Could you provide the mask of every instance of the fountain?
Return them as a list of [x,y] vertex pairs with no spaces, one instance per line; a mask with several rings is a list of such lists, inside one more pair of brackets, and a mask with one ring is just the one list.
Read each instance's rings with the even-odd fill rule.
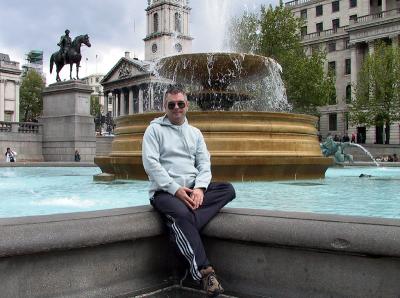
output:
[[[284,89],[279,73],[279,65],[272,59],[256,55],[231,53],[218,53],[206,54],[200,53],[171,56],[161,59],[155,66],[153,74],[183,84],[188,91],[188,100],[202,111],[188,112],[189,123],[203,132],[211,156],[213,179],[235,181],[274,180],[323,178],[326,170],[332,163],[332,159],[322,156],[315,126],[317,117],[283,112],[290,107],[285,98]],[[152,119],[160,115],[159,113],[146,113],[119,117],[116,121],[117,127],[115,131],[116,136],[112,144],[112,151],[109,156],[95,158],[95,162],[103,172],[119,179],[147,179],[141,160],[141,147],[144,131]]]

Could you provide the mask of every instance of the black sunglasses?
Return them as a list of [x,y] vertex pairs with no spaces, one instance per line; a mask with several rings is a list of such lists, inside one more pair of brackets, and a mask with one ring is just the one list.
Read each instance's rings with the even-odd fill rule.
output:
[[177,107],[181,109],[184,108],[186,105],[184,101],[180,101],[176,102],[168,102],[167,106],[169,110],[173,110],[174,109],[177,104],[179,106]]

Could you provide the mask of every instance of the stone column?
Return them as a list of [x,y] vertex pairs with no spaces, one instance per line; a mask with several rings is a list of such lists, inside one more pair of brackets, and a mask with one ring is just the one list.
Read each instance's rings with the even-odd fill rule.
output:
[[103,93],[104,97],[104,102],[103,111],[104,115],[107,115],[108,111],[108,97],[109,93],[107,92],[105,92]]
[[0,121],[4,121],[4,117],[5,99],[5,81],[4,79],[0,79]]
[[149,87],[149,93],[150,109],[153,110],[154,110],[154,91],[153,87],[154,88],[153,84],[150,84]]
[[139,105],[138,103],[139,108],[138,113],[143,113],[143,91],[141,87],[140,86],[139,93]]
[[351,47],[351,83],[352,95],[355,92],[354,87],[357,82],[357,76],[358,72],[357,65],[358,65],[357,61],[358,57],[357,50],[357,44],[353,44]]
[[120,94],[117,92],[116,91],[115,98],[115,117],[118,117],[120,114]]
[[368,44],[368,54],[371,55],[374,53],[374,41],[369,41]]
[[117,109],[116,111],[116,95],[115,91],[112,91],[112,115],[114,119],[117,115],[116,114]]
[[133,94],[133,90],[131,86],[129,89],[129,113],[127,114],[132,115],[134,114],[134,107]]
[[387,9],[387,0],[382,0],[382,7],[381,5],[382,12],[385,12]]
[[15,122],[19,122],[20,117],[19,113],[20,101],[20,81],[15,81],[15,107],[14,120]]
[[392,46],[394,47],[398,47],[400,46],[399,41],[399,35],[396,35],[391,38],[392,42]]
[[119,110],[120,108],[120,114],[121,116],[125,116],[126,112],[125,110],[126,104],[126,98],[125,93],[123,89],[121,89],[119,104],[120,105]]

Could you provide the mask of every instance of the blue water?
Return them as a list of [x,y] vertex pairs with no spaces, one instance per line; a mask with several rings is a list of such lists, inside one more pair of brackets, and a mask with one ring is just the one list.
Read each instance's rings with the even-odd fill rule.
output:
[[[237,193],[237,198],[227,206],[274,210],[307,212],[346,215],[354,215],[391,218],[400,218],[400,168],[352,167],[328,169],[325,179],[269,182],[239,182],[233,183]],[[101,172],[98,168],[0,168],[0,217],[11,217],[87,211],[143,205],[148,204],[147,181],[134,181],[94,182],[92,176]],[[371,175],[371,178],[358,178],[361,173]]]

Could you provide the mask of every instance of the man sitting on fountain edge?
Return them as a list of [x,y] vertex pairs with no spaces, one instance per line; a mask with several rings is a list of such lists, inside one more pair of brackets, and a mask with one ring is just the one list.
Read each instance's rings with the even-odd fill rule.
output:
[[170,232],[170,236],[179,251],[189,263],[189,270],[193,279],[197,281],[202,280],[204,289],[210,297],[215,297],[224,291],[217,279],[213,268],[207,258],[199,232],[219,211],[222,207],[235,198],[235,191],[231,183],[211,183],[210,155],[208,151],[202,134],[200,130],[188,124],[186,116],[189,105],[185,91],[177,85],[170,85],[166,92],[163,103],[166,113],[163,117],[154,119],[146,130],[143,139],[142,152],[143,166],[149,177],[150,183],[149,195],[151,203],[157,211],[161,213]]

